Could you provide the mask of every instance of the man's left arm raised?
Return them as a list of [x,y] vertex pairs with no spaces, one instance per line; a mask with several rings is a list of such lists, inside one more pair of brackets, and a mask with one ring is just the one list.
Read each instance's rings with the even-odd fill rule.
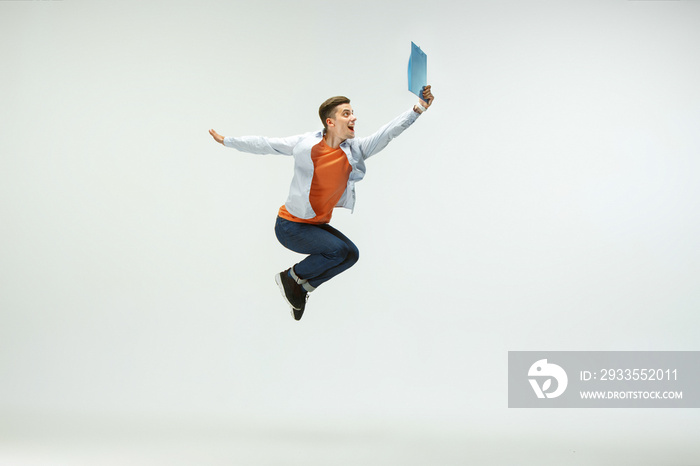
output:
[[414,123],[418,117],[430,107],[434,99],[430,85],[426,85],[423,91],[423,99],[419,99],[419,103],[414,105],[413,109],[405,112],[390,122],[385,125],[372,135],[358,140],[358,145],[363,158],[366,159],[385,148],[391,140],[398,136],[406,129]]

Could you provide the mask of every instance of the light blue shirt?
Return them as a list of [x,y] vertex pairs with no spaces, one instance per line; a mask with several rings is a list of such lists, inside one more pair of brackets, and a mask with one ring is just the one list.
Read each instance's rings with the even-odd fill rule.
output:
[[[309,219],[317,216],[310,203],[309,197],[314,171],[314,167],[311,157],[311,149],[323,139],[323,130],[284,138],[271,138],[260,136],[226,137],[223,141],[225,146],[244,152],[256,154],[273,154],[290,155],[294,157],[294,174],[285,206],[289,213],[301,219]],[[406,129],[415,122],[420,114],[410,109],[400,115],[368,137],[347,139],[339,145],[345,153],[352,168],[345,191],[336,206],[353,210],[355,203],[355,183],[364,178],[366,171],[365,160],[385,148],[392,139],[398,136]]]

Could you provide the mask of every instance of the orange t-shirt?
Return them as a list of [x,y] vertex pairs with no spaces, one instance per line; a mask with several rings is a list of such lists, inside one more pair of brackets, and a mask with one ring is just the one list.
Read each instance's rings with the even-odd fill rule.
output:
[[311,157],[314,167],[314,172],[310,189],[309,200],[316,216],[310,219],[301,219],[290,214],[284,205],[280,209],[278,215],[283,218],[295,222],[319,224],[330,222],[333,210],[345,191],[352,168],[344,151],[340,148],[330,148],[323,139],[311,149]]

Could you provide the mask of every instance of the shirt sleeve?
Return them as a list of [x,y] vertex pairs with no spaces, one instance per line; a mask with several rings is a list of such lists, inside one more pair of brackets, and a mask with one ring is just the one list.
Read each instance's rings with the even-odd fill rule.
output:
[[412,109],[403,113],[382,127],[376,133],[364,138],[358,138],[357,143],[357,147],[363,159],[366,159],[385,148],[391,140],[398,136],[416,121],[419,114]]
[[271,138],[260,136],[225,137],[223,142],[226,147],[233,148],[239,151],[256,154],[270,154],[291,155],[295,146],[303,139],[304,135],[299,135],[282,138]]

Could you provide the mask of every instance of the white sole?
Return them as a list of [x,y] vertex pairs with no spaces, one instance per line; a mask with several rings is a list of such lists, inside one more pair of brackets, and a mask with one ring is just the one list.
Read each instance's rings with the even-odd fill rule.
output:
[[279,273],[275,275],[275,281],[279,288],[282,296],[284,298],[285,302],[287,302],[290,307],[290,311],[292,318],[295,318],[294,313],[295,308],[294,307],[288,300],[285,293],[283,285]]

